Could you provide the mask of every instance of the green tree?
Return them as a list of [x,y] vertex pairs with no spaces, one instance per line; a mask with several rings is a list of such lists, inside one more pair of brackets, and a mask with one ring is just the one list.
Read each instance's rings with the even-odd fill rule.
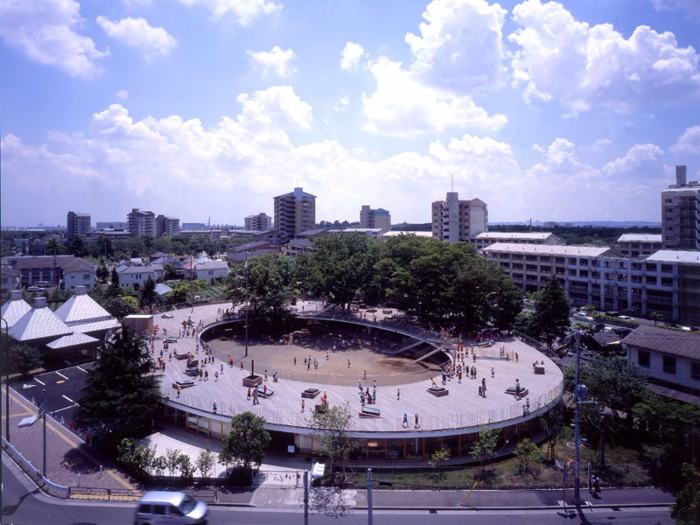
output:
[[534,465],[540,462],[542,458],[539,447],[528,438],[525,438],[518,443],[515,450],[515,454],[522,474],[525,475],[529,472],[532,473]]
[[125,316],[136,314],[138,311],[138,303],[135,298],[128,296],[124,296],[122,297],[113,297],[106,300],[104,306],[107,311],[121,321]]
[[442,467],[444,466],[446,462],[450,460],[450,452],[444,447],[440,449],[433,452],[430,459],[428,463],[433,469],[432,477],[435,482],[438,483],[446,478],[446,474]]
[[166,464],[170,477],[174,476],[178,468],[178,458],[180,457],[181,451],[180,449],[173,449],[167,448],[165,456]]
[[83,238],[79,235],[75,235],[71,240],[67,248],[67,253],[82,258],[89,254],[89,249],[87,244]]
[[334,464],[339,461],[342,461],[343,479],[345,479],[346,466],[348,453],[353,449],[355,445],[348,434],[352,416],[349,405],[346,401],[346,404],[341,406],[334,406],[325,410],[313,412],[309,425],[313,433],[319,440],[322,449],[331,458],[331,472],[333,472]]
[[555,450],[558,443],[564,438],[566,430],[566,424],[564,411],[558,406],[546,412],[539,418],[543,431],[545,434],[548,447],[547,450],[547,460],[551,461],[555,461]]
[[105,264],[101,264],[97,267],[96,272],[96,276],[97,280],[101,283],[105,283],[109,277],[110,274],[108,269],[106,265]]
[[234,462],[239,462],[242,469],[246,473],[251,484],[253,480],[253,475],[252,467],[261,464],[264,457],[265,450],[271,438],[269,432],[264,428],[265,419],[248,411],[234,416],[231,421],[231,430],[224,438],[218,460],[226,466]]
[[[253,321],[257,320],[267,324],[275,329],[280,329],[289,315],[289,309],[294,292],[294,272],[291,259],[287,257],[275,254],[266,254],[248,259],[248,269],[243,265],[238,265],[226,279],[226,297],[231,300],[234,306],[244,305],[248,302]],[[246,271],[247,275],[247,284],[246,288]]]
[[177,461],[177,467],[180,472],[181,478],[188,484],[192,482],[194,476],[195,468],[193,464],[189,455],[183,453],[178,456]]
[[154,367],[145,339],[136,335],[129,327],[123,326],[121,330],[109,340],[100,349],[93,368],[87,371],[78,406],[72,414],[77,427],[85,429],[92,436],[100,438],[110,436],[116,439],[136,436],[141,431],[150,427],[152,417],[157,416],[160,397],[160,376],[153,373]]
[[177,270],[176,269],[173,265],[169,264],[165,264],[163,267],[164,273],[164,279],[167,280],[174,280],[178,278]]
[[478,440],[470,450],[469,454],[482,463],[481,464],[481,477],[484,478],[486,462],[495,456],[495,452],[497,444],[497,438],[498,432],[495,428],[491,430],[483,430],[479,432]]
[[685,463],[682,468],[682,473],[685,483],[683,487],[676,496],[676,502],[671,508],[671,515],[678,525],[697,525],[700,521],[700,471],[691,464]]
[[654,321],[654,325],[656,326],[658,322],[662,322],[664,320],[664,316],[660,312],[654,311],[648,316]]
[[207,480],[214,466],[215,460],[214,455],[208,445],[204,450],[201,450],[195,462],[197,470],[199,470],[201,477]]
[[123,290],[120,284],[120,277],[115,266],[112,270],[110,278],[110,284],[105,294],[109,297],[118,297],[123,294]]
[[531,333],[535,333],[537,337],[544,337],[547,343],[547,347],[551,349],[555,338],[561,337],[567,333],[570,324],[569,320],[570,302],[564,289],[556,277],[552,277],[545,287],[540,290],[536,295],[535,304],[535,310],[532,316],[531,323]]
[[50,239],[46,242],[45,253],[48,255],[61,255],[65,254],[65,249],[62,243],[55,237]]
[[14,345],[10,346],[10,368],[13,373],[21,373],[24,380],[27,380],[31,371],[41,367],[43,364],[44,353],[36,347],[23,343],[19,343]]
[[156,284],[154,280],[149,276],[143,287],[140,291],[139,296],[139,300],[141,308],[147,309],[151,309],[158,301],[158,296],[156,292]]
[[114,254],[114,250],[111,238],[105,235],[99,235],[97,241],[95,244],[95,250],[94,257],[103,257],[107,259],[111,258]]

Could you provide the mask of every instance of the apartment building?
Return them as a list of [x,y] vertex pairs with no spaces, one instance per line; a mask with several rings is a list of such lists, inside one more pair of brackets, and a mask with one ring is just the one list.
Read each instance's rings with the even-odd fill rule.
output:
[[483,255],[500,266],[523,291],[538,291],[554,276],[559,279],[575,306],[593,304],[606,311],[624,311],[641,316],[648,316],[653,312],[658,312],[668,320],[675,320],[685,324],[697,325],[700,320],[700,253],[662,250],[643,260],[627,259],[614,249],[602,247],[537,245],[498,243],[483,249]]
[[315,204],[316,196],[310,194],[303,191],[303,188],[297,187],[293,192],[274,197],[274,223],[275,241],[279,244],[285,244],[296,235],[306,230],[312,230],[315,226]]
[[472,237],[471,242],[476,245],[477,249],[482,249],[493,244],[498,243],[534,244],[557,245],[566,245],[565,240],[558,237],[550,232],[526,232],[522,233],[500,232],[482,232]]
[[391,226],[391,216],[389,211],[381,208],[375,210],[371,209],[369,205],[363,205],[360,212],[360,224],[362,229],[372,229],[377,228],[381,229],[382,233],[390,230]]
[[127,215],[128,231],[134,236],[147,236],[156,237],[155,215],[152,211],[142,211],[138,209],[134,209]]
[[451,243],[461,241],[469,242],[475,235],[488,230],[487,204],[477,198],[459,199],[457,192],[448,192],[444,201],[436,201],[432,203],[432,237]]
[[630,258],[644,258],[662,249],[663,241],[661,234],[624,234],[619,237],[615,248],[624,256]]
[[180,222],[179,218],[173,217],[168,217],[161,214],[156,217],[155,222],[155,227],[156,237],[159,238],[165,235],[172,237],[177,234],[180,230]]
[[110,221],[108,222],[96,222],[96,230],[128,230],[128,222],[114,221]]
[[661,195],[663,248],[674,250],[700,250],[700,182],[696,181],[687,182],[686,178],[687,170],[686,166],[680,165],[676,167],[676,184],[663,191]]
[[66,237],[68,241],[72,240],[75,236],[85,237],[91,230],[91,218],[90,214],[70,211],[67,214],[67,226]]
[[245,224],[245,230],[258,231],[266,231],[272,229],[272,218],[264,213],[258,213],[260,214],[247,216],[244,220]]

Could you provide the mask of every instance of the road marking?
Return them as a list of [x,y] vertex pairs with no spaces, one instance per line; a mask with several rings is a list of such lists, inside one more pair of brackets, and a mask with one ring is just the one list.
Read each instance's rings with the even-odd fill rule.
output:
[[69,379],[68,377],[64,375],[59,372],[54,372],[58,375],[62,377],[67,380]]
[[88,373],[86,372],[88,371],[79,366],[76,367],[76,368],[84,372],[84,373]]
[[76,404],[70,405],[66,407],[56,410],[52,411],[52,413],[57,413],[68,409],[73,408],[76,406],[78,406],[77,403]]
[[67,400],[71,403],[78,404],[73,400],[64,395],[62,395],[63,398]]
[[37,378],[35,378],[33,379],[42,385],[44,385],[46,384]]

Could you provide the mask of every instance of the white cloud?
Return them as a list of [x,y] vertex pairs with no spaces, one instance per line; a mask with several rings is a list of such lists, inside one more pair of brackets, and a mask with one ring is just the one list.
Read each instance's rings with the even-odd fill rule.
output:
[[687,129],[678,139],[674,145],[670,148],[673,153],[678,154],[686,154],[693,155],[700,154],[700,126],[694,126]]
[[42,64],[60,68],[66,71],[70,76],[91,78],[100,73],[101,69],[96,61],[109,55],[109,50],[102,52],[97,49],[94,42],[91,38],[78,34],[75,30],[82,20],[80,16],[80,4],[73,0],[1,0],[0,5],[0,34],[7,45],[19,49],[31,60]]
[[612,144],[612,140],[605,138],[599,138],[601,139],[596,139],[593,143],[589,148],[590,150],[595,151],[601,151],[605,149]]
[[128,17],[117,22],[113,22],[102,16],[98,16],[96,21],[105,32],[109,36],[124,43],[128,46],[142,49],[143,53],[143,58],[146,62],[151,63],[156,59],[162,56],[167,56],[172,49],[176,47],[176,41],[163,27],[151,27],[145,19]]
[[241,25],[246,26],[253,20],[261,16],[274,13],[282,9],[282,5],[274,0],[178,0],[182,3],[188,5],[200,5],[210,10],[215,17],[219,18],[229,13],[233,14]]
[[342,70],[355,70],[357,67],[361,58],[366,55],[364,48],[359,44],[352,42],[347,42],[342,52],[340,64]]
[[636,144],[627,153],[625,157],[619,158],[607,164],[602,170],[605,175],[609,177],[617,177],[630,174],[639,177],[653,175],[662,171],[662,165],[660,159],[664,153],[662,149],[653,144]]
[[676,8],[685,10],[691,15],[695,17],[700,17],[700,3],[696,0],[651,0],[655,8],[659,10]]
[[286,77],[296,73],[296,70],[292,67],[290,63],[295,57],[295,53],[291,48],[284,51],[278,46],[274,46],[270,52],[259,52],[247,51],[252,63],[263,68],[263,76],[267,76],[268,72],[272,70],[280,77]]
[[370,62],[368,67],[377,80],[377,90],[372,95],[363,95],[364,112],[368,121],[363,129],[374,134],[410,137],[425,133],[436,133],[454,127],[467,127],[488,131],[493,131],[503,126],[508,121],[504,115],[498,114],[491,116],[482,108],[478,107],[468,95],[456,95],[427,86],[417,81],[412,73],[401,69],[401,64],[381,58],[375,62]]
[[522,48],[516,52],[511,64],[516,85],[523,86],[525,99],[558,100],[568,109],[570,115],[575,115],[596,105],[602,105],[621,112],[647,102],[690,103],[700,101],[700,72],[698,68],[699,56],[692,47],[680,48],[672,32],[658,33],[646,26],[637,27],[630,38],[626,39],[609,24],[592,26],[576,20],[560,3],[550,2],[542,5],[541,0],[528,0],[513,8],[514,21],[523,27],[508,37]]
[[313,119],[311,106],[299,98],[294,92],[293,88],[289,86],[275,86],[262,91],[256,91],[252,97],[247,94],[239,95],[237,99],[243,106],[243,111],[239,118],[242,123],[253,126],[264,125],[273,125],[280,128],[288,128],[309,129]]
[[125,90],[119,90],[116,95],[117,97],[118,98],[122,100],[127,100],[129,97],[129,92]]
[[405,36],[406,43],[410,46],[414,59],[412,71],[421,75],[426,83],[445,88],[465,90],[500,87],[505,73],[503,63],[506,53],[502,39],[502,29],[507,11],[501,8],[499,4],[490,4],[485,0],[434,0],[427,7],[423,15],[427,23],[420,23],[420,36],[410,33]]
[[341,112],[348,108],[349,102],[349,97],[346,92],[341,91],[342,93],[341,97],[340,98],[336,104],[335,104],[333,109],[337,112]]

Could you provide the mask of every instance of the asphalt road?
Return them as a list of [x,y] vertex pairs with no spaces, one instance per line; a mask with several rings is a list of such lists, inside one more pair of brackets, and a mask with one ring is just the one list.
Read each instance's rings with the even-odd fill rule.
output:
[[[376,525],[462,525],[466,523],[478,525],[558,525],[569,524],[599,525],[614,523],[618,525],[670,525],[674,523],[665,509],[628,509],[627,508],[586,510],[581,515],[573,511],[504,511],[494,512],[451,510],[413,511],[375,511],[373,517]],[[101,525],[124,525],[132,523],[135,504],[119,504],[104,502],[62,501],[48,499],[37,489],[30,485],[14,464],[3,455],[2,476],[2,524],[43,525],[69,525],[77,522]],[[212,525],[243,523],[254,525],[304,525],[304,516],[301,509],[275,509],[210,507],[210,521]],[[368,521],[367,510],[311,513],[308,521],[309,525],[328,525],[341,522],[348,525],[365,525]]]

